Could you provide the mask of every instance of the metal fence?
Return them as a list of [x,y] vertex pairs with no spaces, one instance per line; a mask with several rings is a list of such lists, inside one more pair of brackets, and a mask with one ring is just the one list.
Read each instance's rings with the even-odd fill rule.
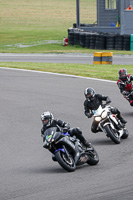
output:
[[97,0],[80,0],[80,23],[89,24],[93,24],[97,22]]

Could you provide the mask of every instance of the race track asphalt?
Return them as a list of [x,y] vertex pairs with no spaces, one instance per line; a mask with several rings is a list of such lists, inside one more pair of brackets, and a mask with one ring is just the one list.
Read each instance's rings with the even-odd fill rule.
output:
[[[33,62],[50,63],[69,63],[86,64],[93,64],[93,54],[81,53],[73,53],[57,54],[51,53],[53,54],[39,54],[35,53],[29,54],[11,53],[0,53],[0,62]],[[117,65],[132,65],[133,63],[133,55],[113,55],[112,60],[112,64]]]
[[[0,181],[0,200],[69,200],[67,199],[75,200],[133,200],[133,146],[133,125],[132,121],[133,113],[133,109],[120,94],[115,82],[109,82],[84,78],[36,72],[25,71],[0,68],[0,89],[1,93],[0,98]],[[42,126],[40,118],[40,114],[49,109],[54,115],[57,118],[70,122],[71,127],[80,127],[87,140],[93,144],[99,154],[100,160],[99,164],[95,166],[84,165],[77,168],[75,172],[69,173],[62,169],[57,162],[53,162],[50,153],[42,147],[42,139],[40,136],[40,130]],[[111,105],[115,106],[121,110],[122,114],[128,122],[127,127],[129,131],[129,138],[121,141],[120,145],[116,145],[102,133],[93,134],[90,130],[92,119],[88,119],[84,114],[83,104],[84,100],[84,89],[87,87],[94,87],[97,93],[101,93],[105,95],[109,95],[112,101]]]

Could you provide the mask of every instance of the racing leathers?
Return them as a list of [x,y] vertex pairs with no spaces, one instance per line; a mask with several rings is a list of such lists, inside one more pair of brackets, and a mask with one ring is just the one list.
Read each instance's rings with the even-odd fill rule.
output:
[[[102,102],[105,101],[107,102],[105,103],[110,103],[111,101],[109,97],[108,96],[104,96],[100,94],[95,94],[94,98],[91,101],[87,99],[84,102],[84,112],[87,117],[90,118],[94,115],[93,114],[92,110],[97,110],[100,105],[102,106],[103,105]],[[117,114],[117,116],[121,122],[125,124],[126,122],[121,115],[120,111],[116,108],[115,107],[111,107],[111,111],[113,114]],[[94,119],[92,123],[91,130],[94,134],[95,133],[99,131],[97,128],[98,124],[98,121],[97,123]]]
[[131,106],[133,106],[133,89],[132,84],[133,76],[129,74],[128,74],[126,78],[126,79],[123,80],[119,78],[117,82],[118,87],[120,90],[120,91],[124,98],[128,100]]
[[53,127],[57,127],[57,131],[61,131],[61,129],[62,127],[64,131],[69,131],[67,132],[71,135],[69,136],[73,136],[75,135],[86,147],[90,147],[90,145],[87,141],[82,134],[82,131],[78,128],[71,128],[70,130],[70,124],[65,122],[61,120],[53,120],[52,124],[49,126],[43,126],[41,130],[41,135],[43,138],[44,141],[45,139],[45,132],[48,128]]

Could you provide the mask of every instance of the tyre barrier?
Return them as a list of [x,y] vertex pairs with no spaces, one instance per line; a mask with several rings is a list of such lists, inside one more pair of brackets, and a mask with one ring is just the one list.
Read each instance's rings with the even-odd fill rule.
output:
[[73,28],[73,29],[68,30],[68,43],[71,45],[79,45],[84,48],[85,47],[90,49],[107,50],[123,50],[130,51],[130,44],[131,38],[130,40],[130,35],[111,34],[105,33],[90,32],[78,31],[78,30]]
[[103,52],[102,55],[102,64],[112,64],[113,58],[113,53],[111,52]]
[[93,64],[102,64],[102,52],[94,52],[93,55]]
[[86,34],[87,33],[84,32],[80,33],[80,45],[81,47],[85,47],[86,45]]
[[113,58],[112,60],[113,56],[113,53],[111,52],[94,52],[93,55],[93,64],[112,64]]
[[74,32],[69,32],[68,35],[68,42],[70,45],[74,45]]
[[113,50],[115,46],[115,36],[111,34],[109,35],[104,36],[106,37],[105,48],[105,49],[109,50]]
[[74,35],[74,45],[80,45],[80,33],[79,32],[75,32]]
[[130,50],[130,41],[131,43],[130,35],[123,35],[123,50],[131,51]]
[[90,49],[90,46],[91,34],[89,31],[87,34],[86,32],[86,43],[85,41],[86,45],[87,46],[85,47]]
[[106,39],[105,35],[100,34],[102,35],[99,34],[97,35],[96,36],[96,40],[95,49],[105,49],[105,39]]
[[123,35],[115,35],[115,50],[123,50]]

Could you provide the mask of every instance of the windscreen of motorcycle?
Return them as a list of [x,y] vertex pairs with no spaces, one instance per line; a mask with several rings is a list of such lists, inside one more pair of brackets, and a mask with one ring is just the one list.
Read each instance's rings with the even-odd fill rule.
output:
[[101,114],[103,110],[102,106],[100,105],[97,110],[92,110],[93,114],[95,115],[93,116],[97,116],[101,115]]

